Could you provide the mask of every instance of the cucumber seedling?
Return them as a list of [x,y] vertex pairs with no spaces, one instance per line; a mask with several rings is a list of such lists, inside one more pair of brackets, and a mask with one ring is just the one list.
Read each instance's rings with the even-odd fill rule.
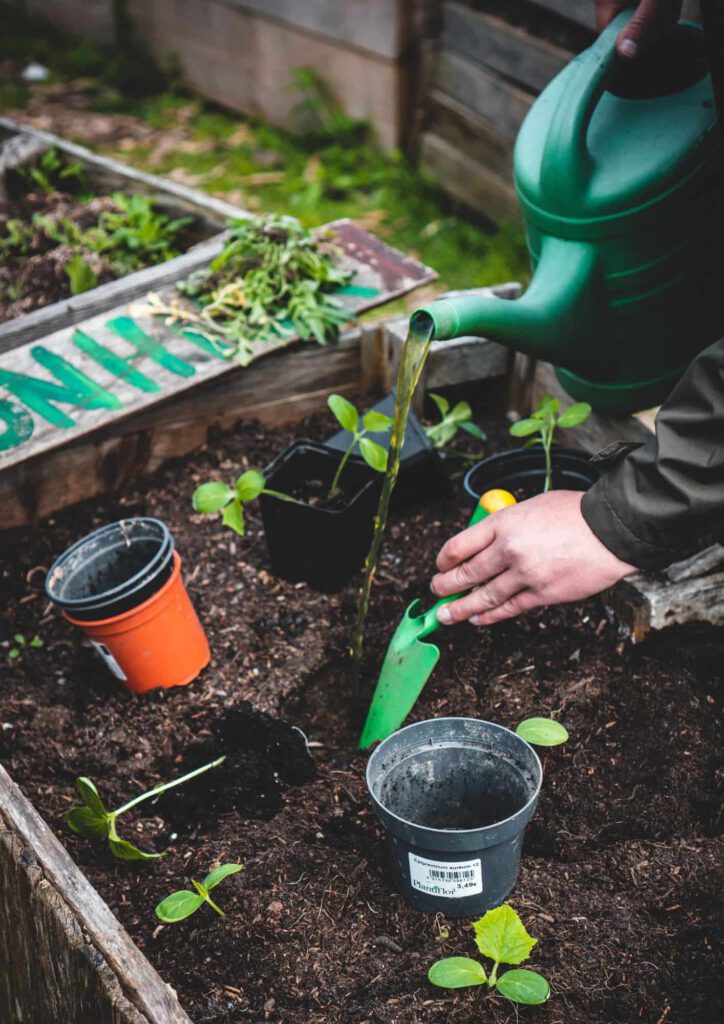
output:
[[527,959],[537,940],[528,933],[516,911],[506,903],[489,911],[472,926],[475,933],[475,942],[481,955],[492,960],[494,964],[487,974],[480,961],[467,957],[451,957],[437,961],[429,970],[428,978],[431,983],[439,987],[453,989],[478,986],[485,986],[515,1003],[534,1005],[544,1003],[550,997],[550,986],[546,979],[536,972],[526,969],[509,970],[498,977],[498,971],[501,964],[518,965]]
[[388,434],[393,424],[392,418],[375,410],[370,410],[362,416],[354,405],[342,396],[333,393],[327,400],[328,407],[341,427],[353,436],[341,460],[330,486],[329,496],[338,489],[343,471],[354,449],[355,445],[359,444],[360,454],[369,467],[378,472],[385,473],[387,466],[388,452],[383,446],[370,439],[367,434]]
[[90,778],[84,776],[76,778],[76,788],[82,800],[82,805],[74,807],[65,814],[66,823],[73,832],[91,839],[107,839],[110,851],[116,858],[127,861],[156,859],[164,854],[144,852],[118,835],[116,828],[116,820],[123,814],[147,800],[155,798],[170,789],[183,784],[211,769],[216,768],[224,762],[225,756],[221,757],[188,773],[180,778],[167,783],[162,783],[132,799],[114,811],[108,811],[104,804],[94,783]]
[[551,395],[544,395],[529,418],[522,419],[511,425],[509,429],[510,434],[516,437],[528,438],[523,447],[541,444],[544,450],[546,471],[544,492],[550,491],[552,485],[551,449],[554,442],[554,434],[557,428],[569,429],[579,426],[588,419],[592,410],[588,402],[577,402],[558,413],[561,407],[559,401]]
[[291,496],[266,487],[266,478],[259,469],[250,469],[239,476],[232,488],[222,481],[207,482],[197,487],[192,496],[192,504],[195,511],[204,514],[209,515],[222,512],[222,523],[241,536],[245,533],[244,507],[263,493],[287,501],[295,501]]
[[195,891],[187,890],[180,890],[172,893],[159,903],[155,909],[156,916],[165,923],[177,923],[191,916],[205,903],[209,904],[219,916],[225,916],[224,912],[210,897],[210,891],[226,878],[243,870],[243,865],[234,863],[228,863],[220,866],[208,873],[202,882],[191,879]]
[[[436,406],[440,414],[440,419],[437,423],[424,426],[423,431],[434,447],[439,450],[448,447],[462,429],[478,440],[483,441],[487,439],[485,432],[473,422],[471,406],[465,401],[461,401],[452,406],[447,398],[441,395],[430,392],[429,396]],[[450,449],[451,453],[466,459],[475,458],[465,453]]]

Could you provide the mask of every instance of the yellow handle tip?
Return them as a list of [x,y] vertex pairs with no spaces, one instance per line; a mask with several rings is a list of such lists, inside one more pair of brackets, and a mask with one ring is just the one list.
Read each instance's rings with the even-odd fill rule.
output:
[[510,492],[497,488],[485,492],[481,497],[479,503],[488,513],[493,513],[503,508],[516,504],[516,499]]

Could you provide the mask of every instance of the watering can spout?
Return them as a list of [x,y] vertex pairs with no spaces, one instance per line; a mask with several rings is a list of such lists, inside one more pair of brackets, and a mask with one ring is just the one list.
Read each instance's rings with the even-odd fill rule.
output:
[[448,340],[467,335],[484,336],[531,356],[548,360],[579,373],[585,373],[589,365],[600,365],[606,326],[602,313],[601,290],[604,284],[593,248],[585,243],[549,237],[544,243],[531,284],[521,298],[516,300],[474,296],[440,300],[414,311],[410,321],[411,329],[439,340]]

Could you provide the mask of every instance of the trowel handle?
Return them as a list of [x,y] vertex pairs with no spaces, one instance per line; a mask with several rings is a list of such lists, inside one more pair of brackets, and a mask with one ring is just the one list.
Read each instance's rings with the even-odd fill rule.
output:
[[[472,527],[492,513],[502,508],[516,503],[516,499],[509,492],[497,489],[485,493],[476,504],[468,524],[468,528]],[[469,591],[465,591],[439,599],[422,617],[423,625],[418,637],[422,638],[429,635],[440,626],[437,616],[437,612],[440,607],[461,597]]]
[[558,213],[564,213],[567,200],[577,204],[588,183],[594,165],[587,144],[588,128],[595,109],[606,87],[617,57],[616,37],[631,18],[633,11],[629,9],[619,13],[599,36],[592,46],[574,61],[571,70],[576,69],[552,114],[541,161],[541,188],[545,194],[557,197],[559,206]]

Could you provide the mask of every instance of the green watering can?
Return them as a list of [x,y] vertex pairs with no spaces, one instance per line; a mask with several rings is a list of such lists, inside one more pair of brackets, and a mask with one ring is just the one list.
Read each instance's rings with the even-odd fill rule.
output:
[[554,362],[560,382],[575,399],[586,400],[599,410],[622,413],[651,406],[663,400],[696,354],[724,334],[724,156],[700,26],[682,21],[650,52],[629,63],[618,59],[615,38],[631,14],[620,14],[591,47],[570,63],[537,98],[522,126],[514,149],[514,176],[534,272],[530,286],[520,300],[465,298],[439,301],[412,313],[411,328],[440,339],[483,334],[528,355]]

